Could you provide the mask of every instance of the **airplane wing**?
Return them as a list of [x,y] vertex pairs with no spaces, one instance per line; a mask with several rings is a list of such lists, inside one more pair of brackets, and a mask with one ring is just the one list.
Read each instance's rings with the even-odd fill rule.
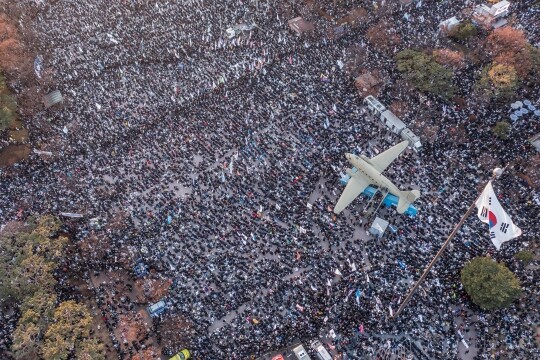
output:
[[409,141],[404,141],[390,148],[378,155],[370,159],[369,161],[378,171],[382,173],[402,152],[406,149],[409,144]]
[[369,182],[360,175],[352,176],[349,181],[337,203],[334,208],[334,213],[338,214],[346,207],[370,185]]

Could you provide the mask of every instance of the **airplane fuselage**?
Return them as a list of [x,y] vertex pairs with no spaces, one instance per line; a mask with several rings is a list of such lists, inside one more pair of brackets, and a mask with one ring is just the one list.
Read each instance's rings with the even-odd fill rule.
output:
[[361,173],[368,181],[369,179],[370,184],[378,186],[381,191],[386,188],[390,193],[394,195],[399,197],[400,191],[390,180],[383,175],[376,169],[371,164],[367,158],[363,156],[359,156],[352,154],[346,154],[347,159],[358,171],[349,175],[354,176],[360,176]]

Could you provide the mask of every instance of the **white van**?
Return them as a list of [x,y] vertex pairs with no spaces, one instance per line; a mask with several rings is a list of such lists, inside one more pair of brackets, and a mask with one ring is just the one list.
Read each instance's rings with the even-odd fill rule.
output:
[[311,343],[311,348],[315,351],[317,356],[319,360],[332,360],[332,357],[321,342],[316,340]]
[[298,360],[311,360],[311,359],[302,345],[299,345],[292,350]]

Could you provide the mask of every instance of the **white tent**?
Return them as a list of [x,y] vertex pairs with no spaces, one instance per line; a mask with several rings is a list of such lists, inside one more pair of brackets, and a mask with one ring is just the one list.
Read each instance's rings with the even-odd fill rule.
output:
[[377,217],[376,217],[371,226],[369,232],[373,235],[378,237],[382,237],[389,224],[389,222],[381,218]]

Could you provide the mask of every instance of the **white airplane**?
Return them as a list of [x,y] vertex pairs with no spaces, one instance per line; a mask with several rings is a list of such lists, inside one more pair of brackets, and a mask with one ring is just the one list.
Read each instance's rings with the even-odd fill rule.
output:
[[345,154],[346,158],[357,170],[356,172],[351,171],[352,169],[347,170],[347,174],[351,176],[345,188],[334,209],[334,213],[339,214],[345,208],[371,184],[376,185],[382,191],[387,191],[399,198],[397,206],[397,212],[401,214],[408,210],[410,204],[420,197],[420,193],[418,190],[404,191],[399,190],[391,181],[381,174],[409,145],[409,141],[403,141],[378,155],[370,159],[362,155],[358,156],[349,153]]

